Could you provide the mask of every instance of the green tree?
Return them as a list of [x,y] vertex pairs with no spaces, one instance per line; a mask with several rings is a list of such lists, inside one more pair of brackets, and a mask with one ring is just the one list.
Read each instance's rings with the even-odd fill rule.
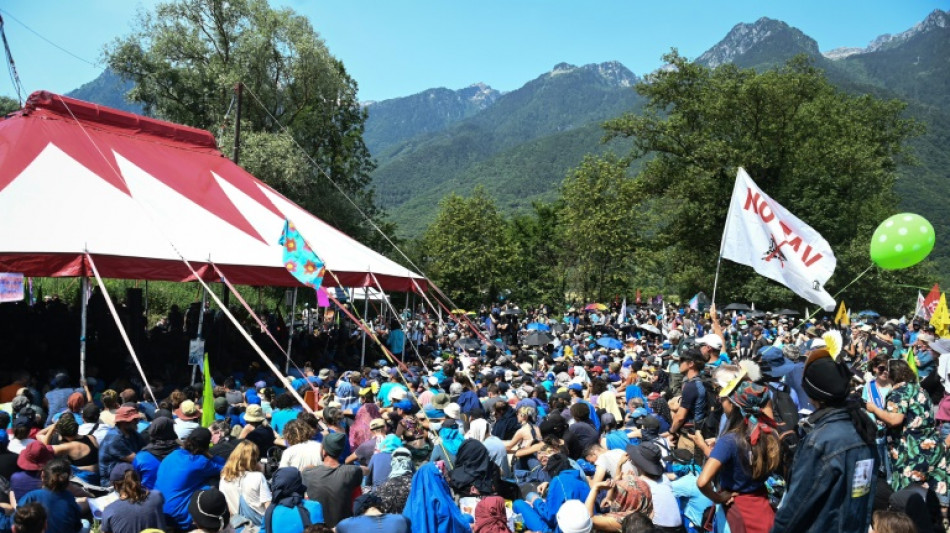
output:
[[493,301],[503,290],[509,290],[512,282],[512,272],[518,261],[516,254],[517,250],[511,239],[505,220],[499,212],[494,200],[481,187],[477,187],[468,199],[453,193],[441,200],[437,217],[424,234],[421,247],[428,274],[453,300],[457,305],[470,307]]
[[146,112],[164,119],[214,131],[227,154],[233,150],[235,85],[241,83],[245,86],[242,120],[242,164],[253,174],[287,194],[290,198],[342,230],[364,240],[370,235],[364,219],[329,181],[327,175],[371,217],[379,217],[369,176],[374,164],[362,140],[366,112],[358,105],[356,84],[339,60],[332,56],[307,19],[288,9],[272,9],[265,0],[179,0],[158,4],[152,12],[142,12],[132,33],[113,42],[105,51],[106,62],[116,74],[135,83],[128,98],[145,106]]
[[21,107],[18,101],[10,97],[0,96],[0,116],[17,111],[22,108]]
[[[896,211],[896,199],[893,190],[897,165],[908,157],[904,143],[922,130],[915,121],[903,118],[904,102],[864,96],[851,96],[835,89],[804,55],[794,58],[781,68],[760,72],[724,65],[714,70],[690,62],[674,51],[663,58],[672,67],[653,74],[636,89],[650,101],[643,115],[628,114],[606,123],[608,138],[623,137],[632,141],[631,159],[649,156],[636,179],[636,195],[657,222],[654,235],[643,243],[643,252],[664,252],[667,280],[682,296],[711,290],[719,247],[737,168],[742,165],[763,190],[822,234],[836,252],[839,264],[828,288],[832,294],[869,265],[868,248],[870,236],[877,224]],[[770,305],[788,305],[794,294],[783,287],[754,274],[750,268],[723,261],[719,292],[726,299],[740,299]],[[848,290],[847,299],[901,311],[912,289],[900,289],[896,283],[914,283],[926,267],[890,274],[879,272]]]
[[516,302],[535,303],[548,303],[556,307],[563,303],[566,288],[561,249],[563,228],[560,221],[563,210],[563,202],[558,201],[553,203],[533,202],[531,212],[513,216],[508,223],[511,239],[517,250],[517,254],[520,259],[514,266],[513,276],[514,281],[509,298]]
[[562,258],[567,268],[568,287],[571,292],[585,300],[593,299],[600,300],[611,298],[616,294],[626,294],[631,287],[635,246],[640,238],[634,218],[634,210],[638,202],[634,189],[636,182],[627,173],[628,162],[611,153],[599,157],[589,156],[567,176],[562,186],[564,207],[562,216],[563,230]]

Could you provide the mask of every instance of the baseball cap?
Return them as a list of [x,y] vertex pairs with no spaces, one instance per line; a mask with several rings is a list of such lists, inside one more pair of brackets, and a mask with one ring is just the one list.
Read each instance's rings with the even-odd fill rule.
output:
[[718,350],[722,350],[722,338],[715,334],[708,334],[696,340],[698,345],[704,345]]

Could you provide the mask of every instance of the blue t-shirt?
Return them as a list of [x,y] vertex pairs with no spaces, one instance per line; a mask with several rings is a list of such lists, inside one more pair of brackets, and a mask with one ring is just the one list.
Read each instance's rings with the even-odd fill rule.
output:
[[719,471],[719,478],[721,489],[745,494],[763,490],[765,486],[764,481],[754,482],[743,466],[740,458],[736,434],[732,432],[726,432],[716,442],[711,453],[710,457],[719,461],[722,465]]
[[364,515],[348,518],[338,523],[335,529],[337,533],[361,533],[371,531],[384,531],[388,533],[408,533],[411,531],[409,519],[402,515],[396,514],[384,514],[382,515]]
[[139,474],[143,487],[150,490],[154,488],[161,460],[160,460],[150,452],[146,451],[142,451],[137,453],[132,465]]
[[283,429],[287,422],[296,419],[301,410],[300,408],[296,407],[288,409],[281,409],[273,411],[271,419],[271,426],[278,434],[282,435]]
[[66,490],[54,492],[44,488],[30,492],[17,504],[21,506],[30,503],[40,503],[47,513],[47,533],[77,533],[82,529],[81,518],[81,511],[74,496]]
[[159,491],[150,491],[144,502],[134,503],[120,499],[108,505],[102,513],[100,530],[104,533],[139,533],[145,529],[153,528],[163,530],[165,529],[165,519],[163,511],[164,498]]
[[155,489],[161,492],[165,498],[165,503],[163,509],[178,529],[188,531],[192,523],[192,518],[189,513],[188,508],[192,494],[208,485],[210,479],[219,475],[227,459],[220,457],[215,457],[210,459],[204,455],[196,455],[184,449],[178,449],[169,454],[161,463],[159,467]]
[[703,517],[705,510],[713,504],[711,500],[701,493],[697,485],[697,476],[694,474],[687,474],[671,482],[673,494],[679,499],[685,499],[685,507],[682,513],[695,525],[700,527],[703,523]]
[[[275,509],[272,516],[273,529],[277,532],[284,533],[302,533],[304,529],[298,509],[287,507],[279,504]],[[321,504],[317,501],[311,500],[303,500],[303,504],[310,514],[310,519],[312,524],[321,524],[325,523],[324,517]],[[266,533],[266,523],[261,525],[261,533]]]
[[125,457],[138,452],[144,447],[144,438],[137,432],[126,434],[122,433],[118,428],[113,428],[107,434],[99,449],[99,461],[100,479],[104,480],[108,480],[114,466],[118,463]]

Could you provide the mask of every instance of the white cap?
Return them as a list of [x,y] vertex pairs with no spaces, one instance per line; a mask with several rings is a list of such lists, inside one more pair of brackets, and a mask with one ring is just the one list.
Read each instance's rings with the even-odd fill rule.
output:
[[556,515],[557,524],[559,529],[564,533],[590,533],[593,529],[592,521],[589,513],[585,505],[579,500],[568,500],[562,504]]
[[718,350],[722,350],[722,338],[715,334],[710,333],[700,338],[696,341],[698,345],[704,345]]

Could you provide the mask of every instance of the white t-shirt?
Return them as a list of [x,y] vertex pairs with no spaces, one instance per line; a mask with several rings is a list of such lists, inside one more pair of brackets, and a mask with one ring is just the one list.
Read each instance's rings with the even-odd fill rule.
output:
[[465,435],[465,438],[470,439],[474,439],[480,441],[484,441],[489,434],[489,428],[487,420],[483,419],[475,419],[470,422],[470,427],[468,431]]
[[268,504],[272,499],[272,493],[262,472],[246,472],[242,477],[231,481],[220,480],[219,490],[225,495],[231,515],[237,514],[240,507],[240,495],[243,495],[246,502],[252,509],[263,515]]
[[654,509],[653,523],[657,526],[664,527],[679,527],[682,523],[682,519],[678,503],[673,493],[671,483],[665,476],[661,476],[660,482],[656,482],[644,476],[640,476],[649,486],[651,490]]
[[286,449],[281,456],[279,467],[281,468],[289,466],[295,467],[302,472],[307,468],[322,464],[322,459],[321,457],[322,445],[313,440],[293,445]]
[[192,420],[175,419],[174,424],[174,430],[179,439],[183,441],[190,435],[192,431],[200,426],[199,422]]
[[[97,441],[101,445],[106,435],[113,427],[101,422],[97,424],[87,422],[80,425],[78,429],[78,435],[92,435]],[[94,432],[91,431],[95,428]]]
[[595,462],[595,466],[599,468],[604,468],[606,472],[606,479],[612,479],[616,472],[621,460],[627,453],[623,450],[616,449],[612,450],[609,450],[601,454]]

